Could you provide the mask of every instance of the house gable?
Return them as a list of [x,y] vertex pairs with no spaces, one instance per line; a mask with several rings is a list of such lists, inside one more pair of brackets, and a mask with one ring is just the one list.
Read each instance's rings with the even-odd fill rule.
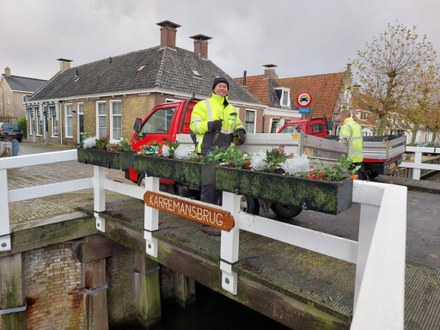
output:
[[307,91],[311,93],[313,97],[313,101],[310,107],[311,109],[311,113],[305,117],[330,116],[337,110],[340,102],[341,94],[344,89],[344,80],[346,76],[346,72],[340,72],[338,73],[333,73],[317,75],[278,79],[281,86],[290,88],[291,92],[291,102],[297,109],[296,100],[296,96],[303,91]]

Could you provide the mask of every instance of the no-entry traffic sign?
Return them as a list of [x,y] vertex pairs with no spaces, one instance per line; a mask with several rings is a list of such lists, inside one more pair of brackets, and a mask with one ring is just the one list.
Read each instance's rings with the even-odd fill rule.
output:
[[296,100],[297,105],[302,108],[306,108],[309,107],[312,102],[312,97],[311,93],[307,91],[302,91],[304,92],[301,92],[297,95]]

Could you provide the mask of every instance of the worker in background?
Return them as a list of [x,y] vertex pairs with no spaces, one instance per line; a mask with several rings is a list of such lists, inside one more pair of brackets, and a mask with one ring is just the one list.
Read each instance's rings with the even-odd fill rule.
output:
[[[224,77],[216,77],[212,86],[212,96],[208,99],[200,101],[196,104],[192,112],[190,127],[192,131],[196,136],[196,146],[198,154],[205,155],[216,147],[229,147],[235,136],[238,145],[244,144],[246,132],[237,111],[228,101],[229,83]],[[214,184],[209,184],[201,186],[201,201],[214,204],[218,204],[220,197],[220,192],[216,190]]]
[[363,165],[363,145],[362,128],[358,123],[353,120],[350,110],[342,110],[340,113],[342,124],[339,134],[339,141],[347,143],[348,147],[348,157],[352,162],[354,166],[359,166],[357,173],[359,179],[368,180],[368,175]]

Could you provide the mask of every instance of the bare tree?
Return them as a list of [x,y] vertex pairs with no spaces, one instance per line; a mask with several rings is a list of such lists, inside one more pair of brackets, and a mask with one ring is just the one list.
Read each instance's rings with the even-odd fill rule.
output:
[[411,144],[415,145],[417,133],[420,128],[425,128],[431,130],[432,134],[432,142],[435,141],[436,132],[439,128],[437,121],[439,100],[440,86],[439,65],[432,63],[428,63],[430,64],[422,66],[414,75],[412,83],[407,90],[403,103],[403,113],[406,123],[409,123],[412,131],[412,135]]
[[426,35],[421,36],[416,33],[416,27],[408,28],[400,24],[393,25],[389,23],[386,30],[378,37],[374,37],[371,43],[366,42],[366,48],[357,52],[357,58],[354,62],[354,75],[361,87],[363,93],[370,96],[370,101],[366,109],[374,113],[379,122],[377,132],[382,135],[387,127],[392,128],[391,117],[403,112],[403,107],[406,101],[406,96],[409,86],[414,86],[415,74],[425,66],[435,62],[436,54],[431,43],[427,39]]

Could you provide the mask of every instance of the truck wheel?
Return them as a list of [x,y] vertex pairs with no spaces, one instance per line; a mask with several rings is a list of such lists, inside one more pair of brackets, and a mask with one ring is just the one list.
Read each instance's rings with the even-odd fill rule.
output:
[[302,206],[294,207],[283,205],[279,203],[272,203],[271,208],[272,211],[280,218],[285,219],[289,219],[298,215],[302,212]]
[[250,196],[244,195],[241,196],[240,205],[240,209],[245,212],[248,213],[256,215],[260,214],[259,213],[260,205],[258,199],[256,199]]
[[139,174],[138,178],[137,183],[138,186],[145,187],[145,174]]

